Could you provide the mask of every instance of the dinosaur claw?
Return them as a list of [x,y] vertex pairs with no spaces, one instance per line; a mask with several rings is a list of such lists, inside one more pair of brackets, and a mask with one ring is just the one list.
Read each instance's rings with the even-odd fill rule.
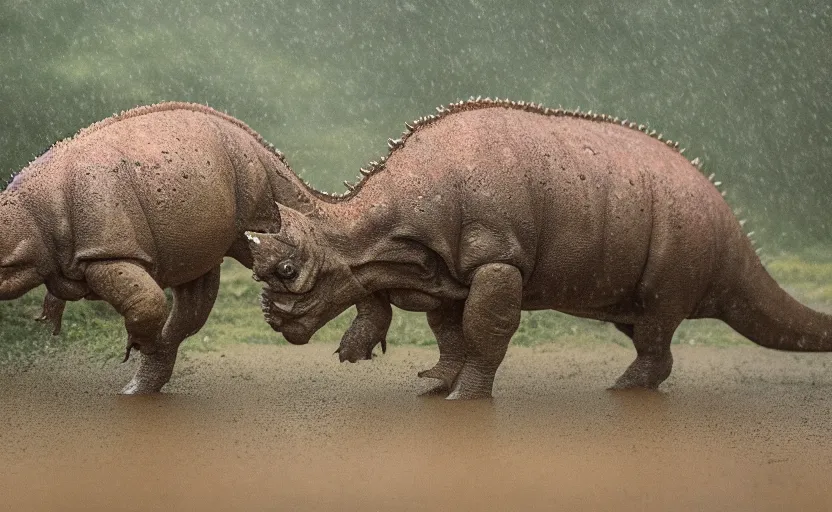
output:
[[416,374],[420,378],[432,378],[441,379],[441,377],[438,373],[434,368],[426,370],[420,371]]
[[125,351],[125,355],[123,360],[122,363],[124,363],[128,361],[130,357],[132,349],[138,347],[138,344],[134,342],[135,343],[128,343]]

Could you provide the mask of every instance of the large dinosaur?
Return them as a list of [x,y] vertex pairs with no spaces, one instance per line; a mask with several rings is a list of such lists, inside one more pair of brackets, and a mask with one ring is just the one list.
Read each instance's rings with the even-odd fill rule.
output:
[[[66,300],[105,299],[123,316],[128,334],[127,357],[135,346],[142,354],[136,374],[122,392],[131,394],[158,392],[171,376],[180,342],[204,326],[218,292],[220,263],[228,255],[250,268],[253,260],[243,234],[247,230],[277,230],[280,224],[276,202],[310,213],[326,194],[315,191],[293,174],[282,154],[241,121],[199,104],[164,103],[132,109],[99,122],[50,148],[15,177],[0,196],[0,300],[14,299],[44,282],[48,290],[41,319],[50,321],[58,333]],[[377,303],[374,298],[359,306],[359,316],[345,336],[345,345],[372,346],[384,339],[390,315],[389,304]],[[172,288],[173,302],[169,309],[164,289]],[[373,337],[374,342],[354,340],[357,336]]]
[[783,291],[764,269],[749,240],[716,186],[670,141],[634,123],[602,115],[545,108],[532,104],[477,99],[438,108],[439,113],[409,124],[401,139],[391,141],[387,160],[337,201],[306,215],[281,207],[282,227],[277,234],[249,233],[256,275],[266,283],[262,303],[271,326],[299,344],[335,315],[370,294],[385,294],[391,303],[407,310],[425,311],[440,348],[439,363],[419,376],[441,379],[451,398],[490,397],[495,374],[524,310],[554,309],[577,316],[609,321],[633,340],[638,356],[615,383],[615,388],[655,388],[671,374],[670,342],[674,331],[685,318],[718,318],[761,346],[790,351],[832,351],[832,318],[803,306]]

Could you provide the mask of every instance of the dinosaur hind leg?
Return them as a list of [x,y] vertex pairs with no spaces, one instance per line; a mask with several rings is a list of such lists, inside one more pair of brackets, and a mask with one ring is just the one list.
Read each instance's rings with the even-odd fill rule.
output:
[[193,281],[173,288],[173,306],[162,331],[159,349],[152,354],[141,354],[138,368],[133,378],[122,390],[122,394],[143,394],[159,392],[171,377],[181,342],[201,329],[207,320],[216,299],[219,287],[220,267],[216,267],[208,273]]
[[446,393],[450,391],[465,361],[465,340],[463,332],[463,315],[465,304],[464,300],[445,304],[437,309],[427,312],[427,318],[429,326],[436,337],[440,354],[438,362],[431,369],[422,371],[417,374],[421,378],[432,378],[442,381],[434,388],[430,390],[425,394],[435,394]]
[[[611,389],[626,389],[637,388],[656,389],[670,374],[672,367],[672,357],[670,349],[670,343],[674,332],[680,321],[661,323],[654,320],[636,324],[632,326],[632,339],[637,352],[637,358],[618,379]],[[628,335],[627,331],[616,325],[624,333]]]
[[491,397],[495,374],[505,355],[510,340],[519,325],[520,320],[522,296],[522,276],[518,268],[500,262],[479,267],[473,277],[463,316],[463,324],[466,352],[466,359],[447,399],[474,399]]

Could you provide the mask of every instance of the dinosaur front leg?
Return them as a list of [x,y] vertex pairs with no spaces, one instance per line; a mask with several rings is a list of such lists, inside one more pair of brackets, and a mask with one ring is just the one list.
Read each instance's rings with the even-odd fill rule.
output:
[[490,397],[496,372],[505,355],[509,341],[519,325],[522,299],[522,277],[519,269],[510,265],[494,263],[481,266],[477,269],[472,281],[463,316],[463,327],[466,350],[466,360],[447,399],[473,399]]
[[439,379],[442,383],[429,391],[430,394],[450,391],[465,361],[465,339],[463,331],[463,314],[465,306],[464,300],[445,304],[439,308],[427,312],[427,321],[436,338],[440,354],[439,360],[433,368],[418,373],[418,377]]
[[47,323],[52,327],[52,335],[56,336],[60,334],[62,325],[62,318],[66,305],[66,301],[63,300],[48,292],[47,292],[44,298],[41,315],[34,319],[40,322]]
[[672,357],[670,349],[670,345],[673,333],[680,322],[661,322],[654,320],[636,324],[632,328],[632,339],[637,352],[637,358],[618,379],[611,389],[623,389],[640,388],[655,389],[671,374],[672,364]]
[[127,356],[133,347],[138,347],[143,354],[151,354],[159,349],[159,340],[168,312],[168,305],[163,291],[150,275],[140,266],[134,263],[123,261],[96,261],[89,264],[85,273],[86,280],[91,290],[99,297],[110,304],[123,316],[128,336],[127,347]]
[[382,353],[386,353],[387,343],[386,339],[392,318],[392,309],[388,300],[380,294],[374,294],[356,304],[357,315],[353,322],[342,338],[337,352],[341,362],[348,361],[352,363],[362,360],[372,359],[372,351],[376,345],[381,344]]
[[220,266],[194,281],[173,288],[173,306],[163,329],[158,350],[152,354],[141,354],[138,368],[133,378],[122,390],[122,394],[145,394],[159,392],[171,377],[181,342],[201,329],[204,325],[214,305],[219,290]]

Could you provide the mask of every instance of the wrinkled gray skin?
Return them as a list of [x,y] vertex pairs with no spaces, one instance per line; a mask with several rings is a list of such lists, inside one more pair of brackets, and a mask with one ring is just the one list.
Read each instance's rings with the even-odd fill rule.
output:
[[[309,213],[320,194],[303,184],[286,164],[282,156],[242,122],[204,106],[184,103],[167,103],[134,109],[92,125],[71,139],[58,143],[23,170],[0,196],[0,300],[15,299],[44,282],[48,290],[40,320],[50,322],[54,333],[59,332],[65,301],[96,299],[108,301],[124,318],[128,334],[127,357],[134,346],[142,352],[139,368],[123,394],[157,393],[170,378],[180,343],[203,327],[217,296],[221,261],[228,255],[250,268],[253,260],[244,236],[246,230],[278,230],[280,223],[275,201]],[[379,304],[371,297],[359,306],[359,315],[344,340],[345,346],[360,345],[365,353],[384,339],[389,321],[389,305]],[[173,307],[167,305],[164,288],[173,289]],[[356,335],[374,338],[356,341]]]
[[263,296],[272,327],[300,343],[350,305],[373,293],[406,310],[425,311],[440,348],[439,363],[419,376],[440,379],[450,399],[490,397],[496,371],[519,322],[521,310],[551,309],[610,322],[632,339],[638,356],[615,384],[614,388],[655,388],[671,374],[671,336],[684,318],[719,318],[752,341],[769,348],[794,351],[832,351],[832,317],[805,308],[782,290],[765,270],[721,193],[672,145],[614,119],[488,100],[454,104],[437,116],[409,125],[403,140],[389,141],[393,149],[383,169],[376,169],[342,200],[308,215],[281,208],[282,226],[278,234],[251,234],[255,274],[268,284]]

